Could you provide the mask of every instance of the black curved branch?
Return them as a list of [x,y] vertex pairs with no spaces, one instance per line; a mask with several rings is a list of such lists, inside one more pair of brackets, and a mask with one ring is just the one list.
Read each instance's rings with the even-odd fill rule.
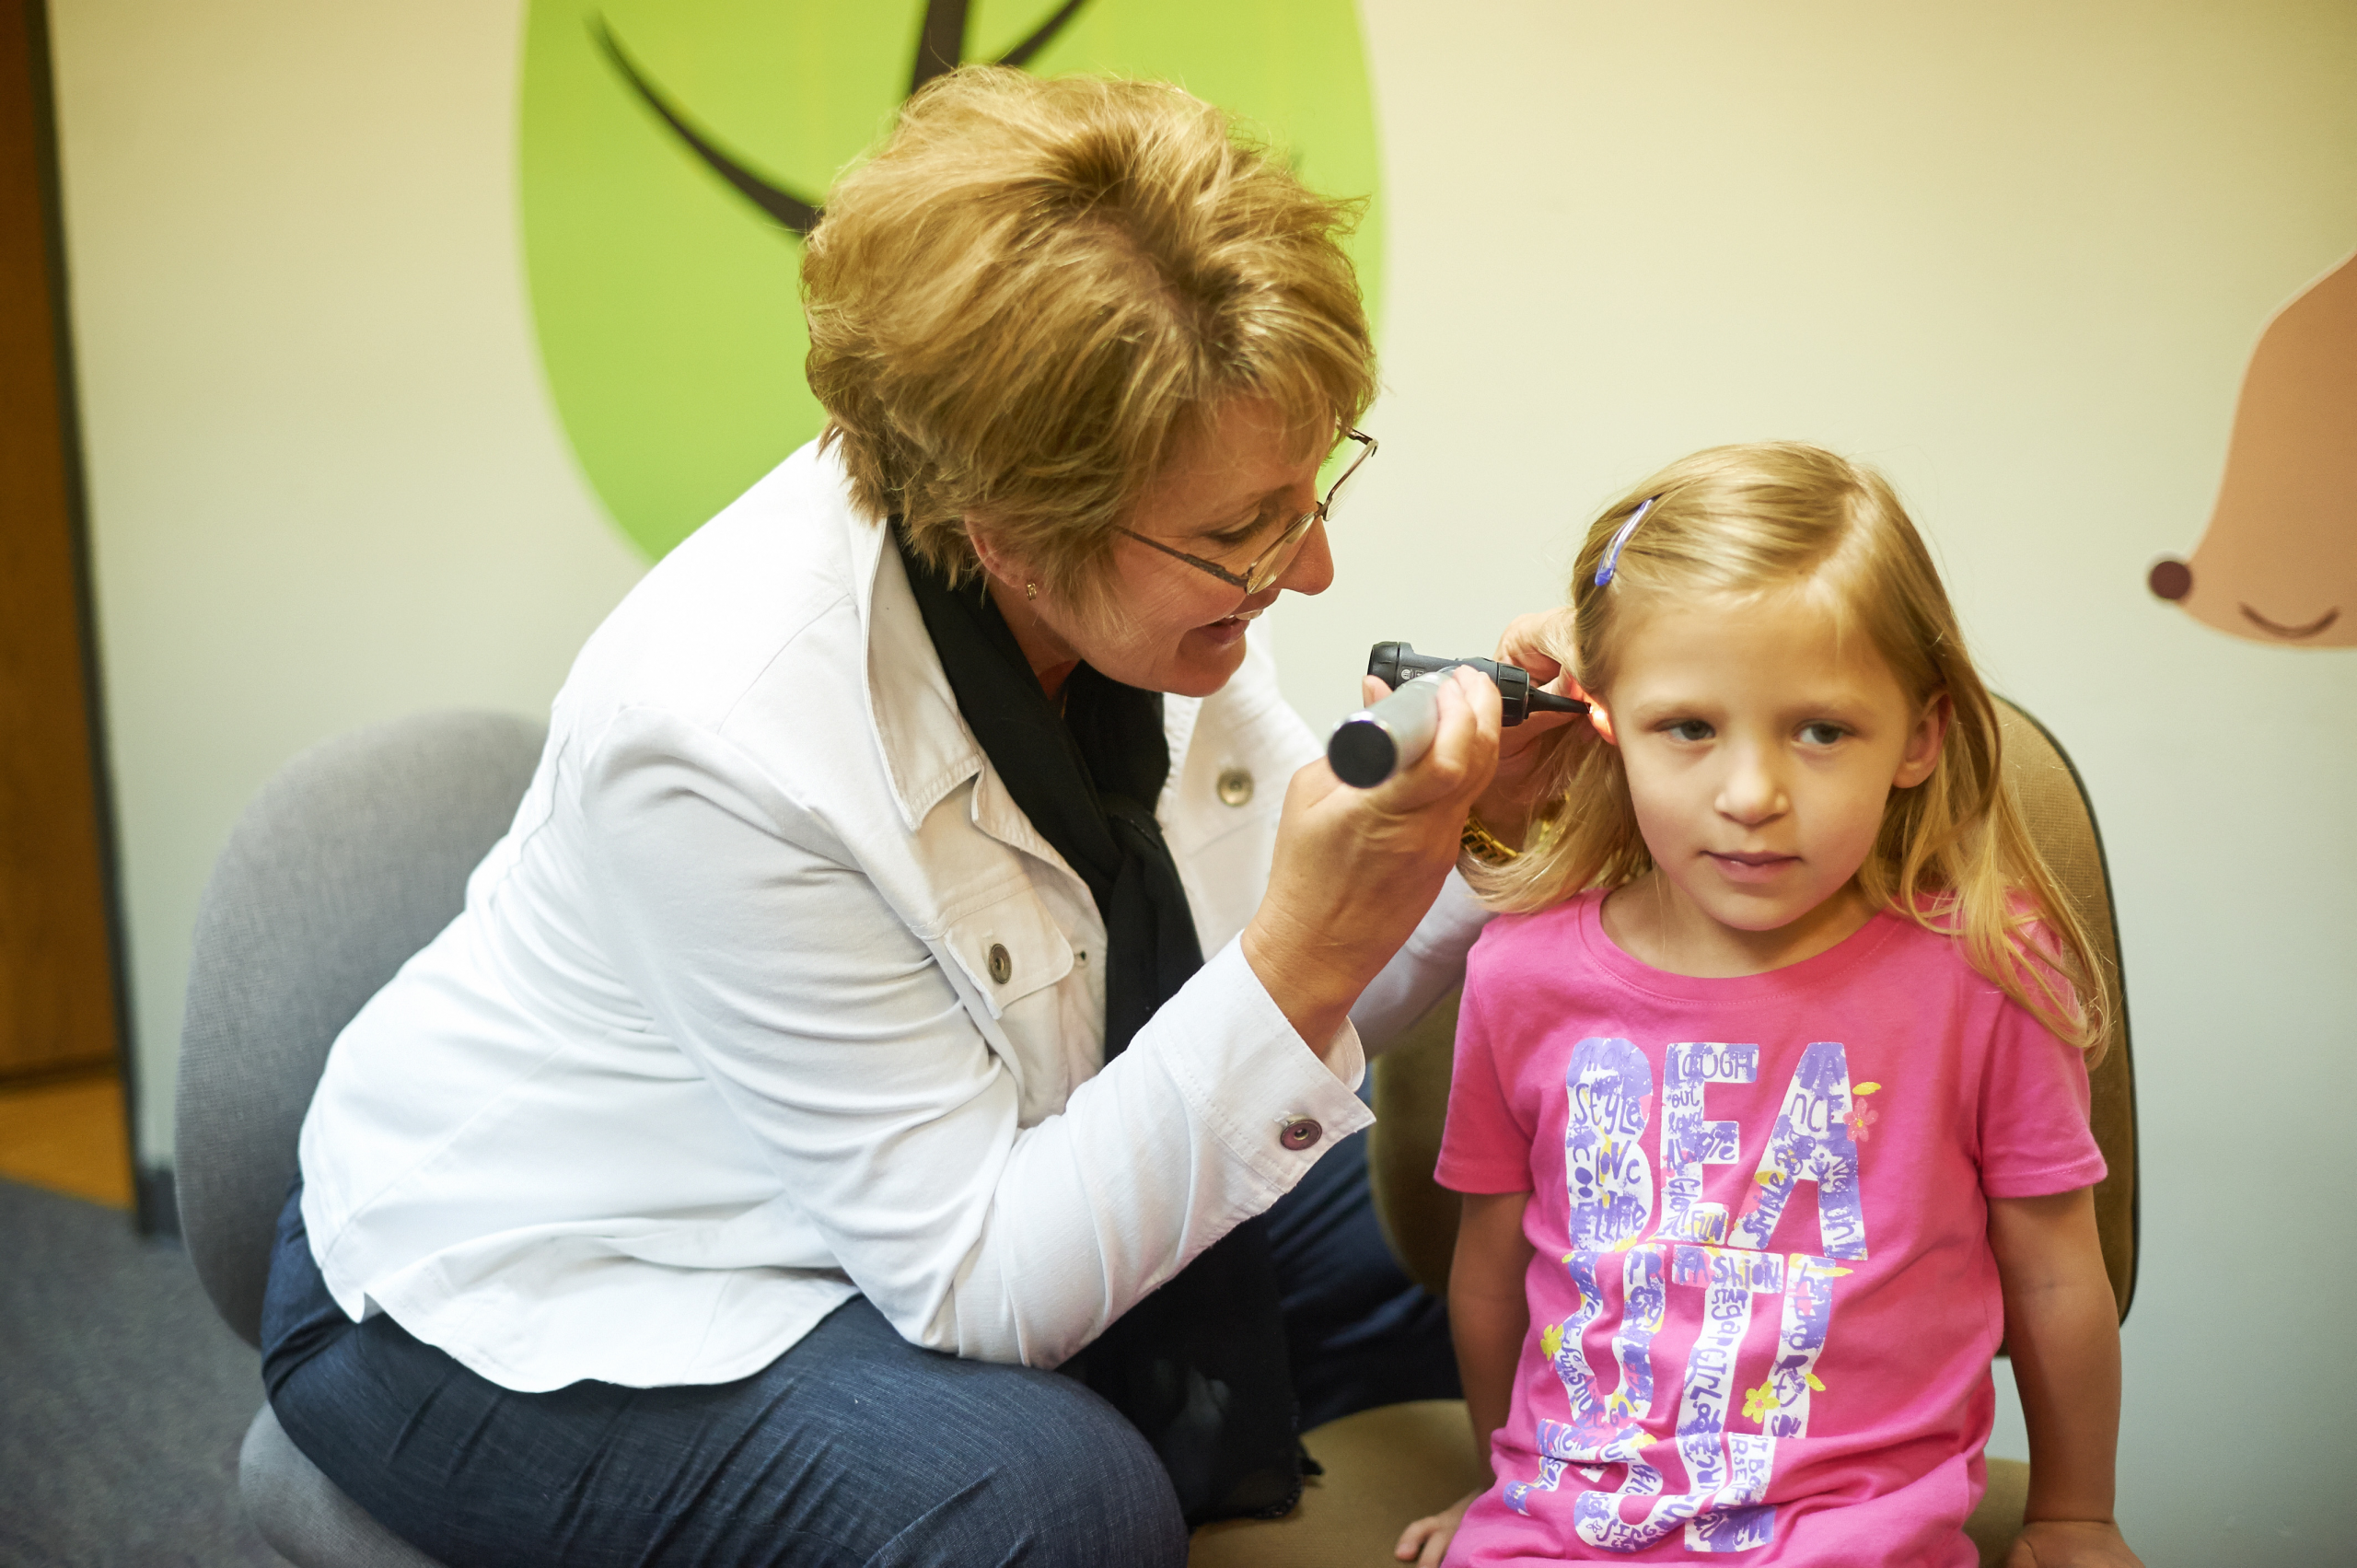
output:
[[1000,58],[997,64],[1019,68],[1027,65],[1070,21],[1085,4],[1086,0],[1065,0],[1063,4],[1040,27]]
[[[600,48],[638,96],[712,169],[783,227],[807,238],[823,209],[759,174],[695,127],[665,97],[626,51],[602,16],[591,29]],[[955,69],[962,62],[971,0],[926,0],[911,80],[911,96],[932,80]],[[1023,68],[1062,31],[1087,0],[1065,0],[1042,24],[997,60],[999,64]]]
[[962,62],[970,0],[926,0],[908,94],[911,97],[930,81],[955,69]]
[[[934,79],[955,69],[964,59],[970,0],[927,0],[909,88],[911,96]],[[997,64],[1021,69],[1062,30],[1087,0],[1067,0],[1027,38],[998,58]]]
[[601,17],[593,30],[604,52],[643,99],[713,169],[778,224],[805,238],[819,218],[821,208],[759,175],[703,135],[672,107],[636,65]]

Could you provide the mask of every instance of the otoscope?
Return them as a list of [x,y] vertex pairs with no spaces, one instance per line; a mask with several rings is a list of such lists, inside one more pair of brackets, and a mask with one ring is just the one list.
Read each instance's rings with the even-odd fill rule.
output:
[[1526,668],[1485,658],[1453,659],[1416,654],[1408,642],[1384,642],[1373,645],[1366,671],[1394,689],[1391,695],[1343,719],[1330,737],[1326,755],[1340,780],[1359,788],[1374,788],[1401,767],[1410,766],[1428,749],[1436,733],[1439,691],[1449,671],[1466,666],[1488,677],[1500,690],[1503,726],[1516,726],[1533,712],[1585,714],[1587,703],[1540,691]]

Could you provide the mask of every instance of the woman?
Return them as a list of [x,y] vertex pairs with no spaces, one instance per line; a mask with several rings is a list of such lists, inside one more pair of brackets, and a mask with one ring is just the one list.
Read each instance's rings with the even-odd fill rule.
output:
[[812,377],[831,425],[656,567],[588,643],[554,705],[549,747],[511,831],[471,878],[465,912],[366,1006],[337,1042],[306,1125],[263,1330],[270,1398],[294,1441],[366,1509],[444,1562],[1180,1562],[1189,1522],[1288,1508],[1300,1487],[1285,1242],[1260,1217],[1367,1116],[1361,1041],[1409,1019],[1457,977],[1479,917],[1442,889],[1475,797],[1507,828],[1495,692],[1476,678],[1450,690],[1430,759],[1376,792],[1338,789],[1248,633],[1281,591],[1320,592],[1332,577],[1317,475],[1375,390],[1367,328],[1336,232],[1345,215],[1173,88],[965,71],[912,99],[882,149],[839,184],[805,261]]

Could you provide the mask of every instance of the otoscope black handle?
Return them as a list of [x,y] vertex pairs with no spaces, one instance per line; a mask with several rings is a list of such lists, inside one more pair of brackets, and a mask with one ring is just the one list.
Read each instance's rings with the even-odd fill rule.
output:
[[1468,665],[1488,677],[1501,691],[1503,725],[1518,725],[1533,712],[1587,713],[1587,703],[1539,691],[1525,668],[1484,658],[1449,659],[1417,655],[1407,643],[1380,643],[1372,649],[1367,671],[1393,689],[1390,696],[1343,719],[1329,739],[1328,759],[1341,781],[1356,787],[1370,789],[1413,762],[1428,749],[1437,730],[1439,689],[1446,671]]
[[1540,691],[1526,668],[1486,658],[1454,659],[1417,654],[1406,641],[1374,644],[1366,671],[1395,690],[1414,677],[1467,666],[1488,677],[1500,690],[1503,726],[1517,726],[1533,712],[1553,712],[1577,714],[1588,712],[1587,703]]

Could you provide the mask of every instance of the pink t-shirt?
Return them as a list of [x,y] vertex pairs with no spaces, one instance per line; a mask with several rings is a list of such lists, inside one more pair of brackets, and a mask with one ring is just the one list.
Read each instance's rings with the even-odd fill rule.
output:
[[2083,1059],[1968,965],[1956,943],[1885,913],[1824,954],[1769,973],[1733,979],[1684,978],[1643,965],[1611,945],[1594,893],[1537,913],[1493,920],[1469,957],[1439,1181],[1464,1193],[1532,1192],[1523,1227],[1536,1252],[1526,1281],[1530,1317],[1507,1422],[1493,1442],[1494,1485],[1470,1507],[1446,1562],[1485,1568],[1576,1561],[1683,1562],[1728,1553],[1756,1564],[1974,1564],[1961,1525],[1981,1494],[2003,1297],[1987,1232],[1987,1199],[2066,1192],[2100,1179]]

